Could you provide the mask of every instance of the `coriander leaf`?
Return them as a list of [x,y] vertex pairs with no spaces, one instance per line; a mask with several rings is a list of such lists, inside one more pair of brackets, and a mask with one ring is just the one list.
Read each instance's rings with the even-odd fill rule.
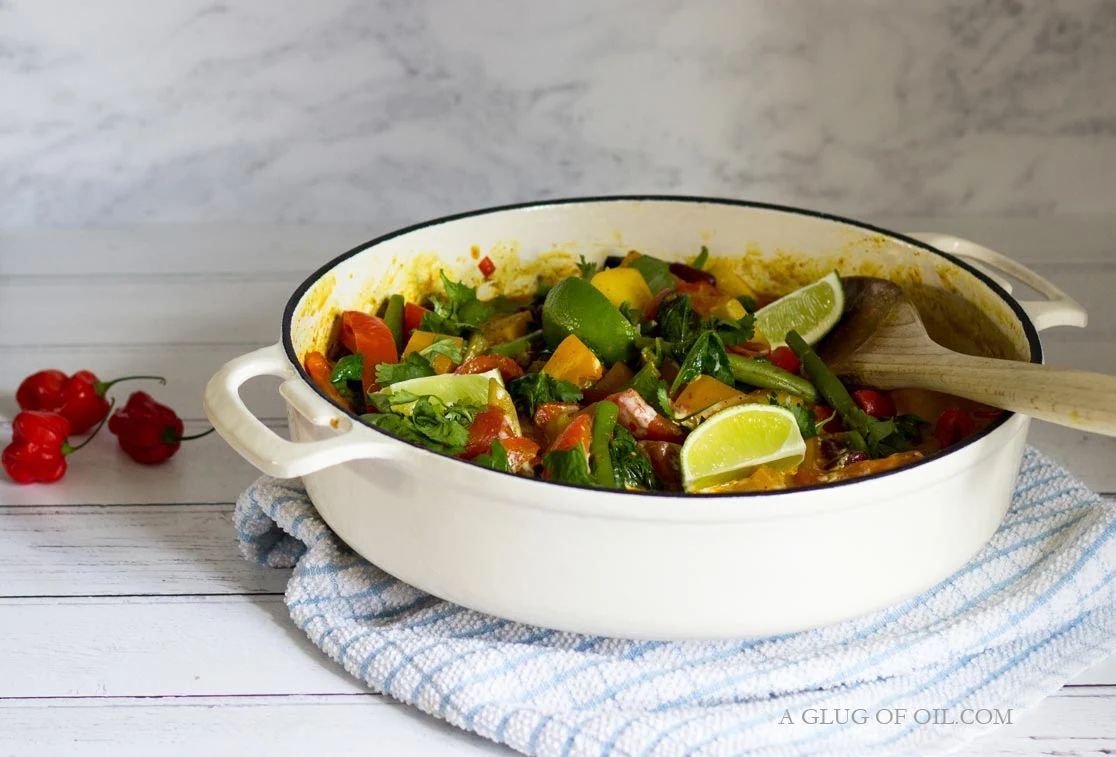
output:
[[577,265],[581,278],[587,279],[591,279],[598,269],[598,265],[596,263],[588,262],[584,255],[580,255],[578,264]]
[[689,294],[665,297],[659,307],[657,318],[662,339],[672,345],[675,356],[679,358],[686,354],[703,329],[702,317],[691,306]]
[[511,472],[510,465],[506,451],[499,439],[493,440],[490,452],[481,454],[473,459],[472,463],[498,471]]
[[580,443],[573,448],[566,450],[554,450],[545,454],[543,458],[543,466],[549,474],[549,479],[553,481],[575,484],[588,485],[592,484],[584,450],[583,450]]
[[713,331],[705,331],[696,339],[682,363],[669,392],[673,395],[684,385],[703,374],[708,375],[732,387],[734,380],[724,345],[719,336]]
[[677,421],[666,382],[660,379],[657,384],[654,401],[650,403],[658,409],[661,414],[670,419]]
[[758,308],[756,300],[748,295],[741,295],[736,298],[749,314],[755,312]]
[[662,487],[651,465],[650,459],[638,445],[632,434],[624,427],[619,425],[615,428],[610,451],[616,481],[620,488],[652,490]]
[[446,445],[433,440],[419,430],[411,420],[403,416],[393,413],[373,413],[360,416],[363,420],[381,430],[406,441],[417,443],[433,451],[445,454],[454,454],[460,451]]
[[749,313],[735,322],[714,317],[711,321],[711,325],[722,339],[726,346],[735,346],[750,341],[754,335],[754,315]]
[[708,261],[709,255],[709,251],[707,246],[703,245],[698,256],[695,259],[691,265],[694,268],[702,270]]
[[406,380],[422,377],[435,375],[435,372],[429,360],[418,353],[412,353],[399,363],[381,363],[377,365],[375,370],[377,383],[382,386],[386,386]]
[[669,271],[669,263],[648,255],[641,254],[630,262],[628,266],[639,271],[647,283],[652,293],[657,294],[663,290],[674,288],[674,280]]
[[393,398],[398,394],[403,394],[403,392],[394,393],[390,395],[383,392],[374,392],[367,395],[367,403],[380,414],[390,413],[393,401],[400,405],[399,401]]
[[548,374],[540,372],[530,373],[507,382],[507,389],[518,407],[528,417],[532,417],[538,405],[550,402],[579,402],[582,398],[582,393],[573,383],[563,380],[555,379]]
[[432,360],[437,355],[444,355],[456,364],[460,364],[463,360],[463,349],[461,345],[456,344],[452,337],[446,336],[435,337],[435,341],[427,347],[418,352],[422,357]]
[[463,450],[468,440],[468,428],[460,422],[458,418],[452,417],[444,411],[440,411],[426,396],[416,401],[412,407],[411,416],[411,421],[415,428],[426,438],[451,450],[450,454],[455,454]]
[[908,444],[915,445],[921,441],[921,427],[929,425],[928,421],[914,414],[901,414],[892,419],[896,427],[896,434]]
[[440,334],[455,336],[460,336],[462,329],[460,325],[450,317],[434,312],[427,312],[423,314],[420,324],[419,330]]
[[445,304],[446,312],[439,311],[440,314],[448,316],[467,326],[477,327],[491,318],[495,307],[477,300],[476,289],[458,282],[451,281],[442,269],[440,275],[445,293]]
[[794,402],[788,397],[785,402],[780,403],[776,394],[773,392],[768,395],[769,404],[783,407],[790,411],[794,417],[804,440],[818,436],[818,428],[815,422],[812,410],[800,402]]

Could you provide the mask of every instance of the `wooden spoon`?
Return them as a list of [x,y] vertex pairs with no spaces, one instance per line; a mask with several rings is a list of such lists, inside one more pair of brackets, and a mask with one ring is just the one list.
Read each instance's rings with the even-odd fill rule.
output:
[[843,279],[846,301],[842,320],[820,345],[819,355],[833,372],[861,384],[885,389],[918,388],[946,393],[1084,431],[1116,436],[1116,377],[1018,361],[971,356],[948,349],[931,340],[915,306],[907,299],[902,289],[892,282],[872,277],[848,277]]

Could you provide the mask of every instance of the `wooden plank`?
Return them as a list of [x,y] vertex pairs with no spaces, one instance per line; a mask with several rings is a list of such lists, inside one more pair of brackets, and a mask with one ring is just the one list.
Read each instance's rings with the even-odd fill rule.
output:
[[293,625],[280,596],[238,597],[204,597],[108,599],[9,599],[0,601],[0,697],[46,697],[295,694],[359,693],[365,689],[324,655]]
[[94,506],[0,508],[0,597],[54,596],[284,593],[290,571],[269,568],[245,561],[237,549],[232,517],[233,505],[202,505],[190,506],[149,505],[106,508]]
[[[270,697],[266,696],[145,699],[0,700],[0,719],[6,724],[0,735],[0,753],[17,752],[28,757],[66,753],[120,757],[219,755],[290,753],[328,753],[332,755],[402,754],[426,757],[457,755],[510,755],[514,752],[419,712],[375,695]],[[1116,690],[1099,688],[1049,697],[1027,713],[1014,713],[1012,723],[982,736],[959,753],[965,757],[1042,754],[1080,757],[1116,753],[1116,725],[1111,716],[1116,707]],[[57,727],[63,719],[67,728]]]
[[60,754],[113,757],[194,757],[199,754],[215,757],[272,754],[328,754],[332,757],[379,755],[407,755],[413,757],[508,755],[516,754],[509,749],[453,727],[419,711],[374,695],[205,698],[0,701],[0,754],[18,754],[24,757],[53,757]]
[[[215,434],[183,444],[178,453],[165,463],[153,466],[140,465],[127,457],[118,449],[115,437],[106,433],[92,441],[89,446],[68,458],[68,472],[62,480],[53,484],[15,485],[6,476],[0,477],[0,506],[47,505],[214,503],[231,503],[261,474]],[[10,424],[0,424],[0,444],[6,444],[10,436]],[[208,427],[207,423],[186,423],[187,433],[195,433]],[[280,434],[286,435],[286,423],[271,426]]]
[[[0,599],[0,697],[147,696],[186,695],[198,696],[267,694],[348,693],[364,689],[320,652],[292,623],[280,596],[181,597]],[[1104,681],[1116,685],[1116,676]]]
[[[226,345],[177,345],[173,344],[100,346],[96,345],[54,346],[34,346],[6,350],[0,364],[0,415],[13,415],[16,411],[14,393],[25,376],[46,368],[57,368],[69,374],[84,369],[92,370],[103,380],[130,375],[160,375],[168,378],[165,387],[155,382],[139,381],[118,384],[110,393],[123,403],[132,391],[142,390],[175,409],[183,419],[204,420],[200,397],[209,378],[227,361],[263,346],[264,342]],[[286,422],[285,403],[277,391],[279,380],[272,377],[262,377],[244,384],[241,394],[246,403],[260,418],[277,423]]]

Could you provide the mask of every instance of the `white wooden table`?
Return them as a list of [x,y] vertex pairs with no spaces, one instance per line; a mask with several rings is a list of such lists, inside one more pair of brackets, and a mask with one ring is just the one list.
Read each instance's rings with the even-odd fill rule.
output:
[[[167,465],[144,469],[123,457],[107,434],[71,459],[69,475],[59,484],[21,487],[0,481],[0,755],[396,754],[447,755],[511,753],[363,689],[308,642],[289,620],[282,596],[287,574],[248,564],[237,553],[230,518],[235,497],[257,474],[215,435],[186,445]],[[199,399],[205,381],[224,360],[278,339],[281,308],[296,284],[322,261],[384,230],[375,226],[314,228],[164,227],[111,230],[0,232],[0,443],[6,443],[15,409],[13,393],[21,377],[41,368],[92,369],[102,378],[138,373],[165,374],[169,385],[144,387],[186,417],[188,433],[206,427]],[[878,219],[895,229],[945,231],[967,236],[1028,263],[1082,301],[1093,319],[1087,331],[1055,330],[1044,337],[1050,361],[1116,374],[1116,216],[1051,219]],[[973,744],[968,754],[1116,755],[1116,658],[1110,658],[1009,726]],[[1103,493],[1116,493],[1116,442],[1038,423],[1031,440]],[[263,381],[246,389],[248,404],[273,427],[284,428],[286,419],[274,384]],[[117,393],[122,401],[138,383]]]

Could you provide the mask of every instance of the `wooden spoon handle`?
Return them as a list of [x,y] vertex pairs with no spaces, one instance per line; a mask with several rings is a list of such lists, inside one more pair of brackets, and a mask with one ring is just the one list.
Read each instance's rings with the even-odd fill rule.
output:
[[872,355],[871,365],[850,361],[842,372],[854,374],[862,383],[886,389],[919,388],[943,392],[1080,430],[1116,437],[1116,377],[1097,373],[1022,362],[970,356],[942,349],[935,355]]

